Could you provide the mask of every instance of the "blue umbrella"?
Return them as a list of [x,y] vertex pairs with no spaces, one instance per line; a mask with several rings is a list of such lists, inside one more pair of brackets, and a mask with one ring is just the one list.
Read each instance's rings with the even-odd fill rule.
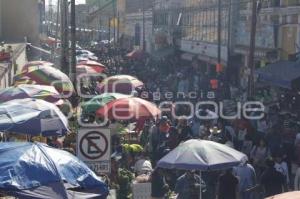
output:
[[224,170],[239,165],[243,161],[247,160],[247,156],[244,154],[222,144],[210,141],[193,139],[185,142],[180,145],[165,156],[157,162],[157,167],[172,169],[195,170],[205,171],[212,170]]
[[63,114],[55,105],[50,103],[43,100],[35,99],[28,99],[18,99],[9,101],[0,105],[0,131],[20,133],[32,135],[41,135],[46,136],[61,135],[65,134],[68,130],[68,120]]
[[[210,141],[192,139],[181,144],[157,162],[157,167],[172,169],[195,170],[205,171],[214,170],[223,170],[231,168],[238,165],[242,162],[248,160],[246,155],[235,150],[222,144]],[[202,188],[200,185],[200,199],[202,198]]]
[[65,199],[75,195],[70,189],[75,190],[82,195],[82,194],[91,192],[91,194],[97,198],[106,198],[108,191],[107,185],[92,171],[80,160],[68,152],[50,147],[44,144],[38,143],[26,143],[6,142],[4,143],[0,143],[0,191],[4,191],[8,195],[16,196],[20,198],[63,198]]

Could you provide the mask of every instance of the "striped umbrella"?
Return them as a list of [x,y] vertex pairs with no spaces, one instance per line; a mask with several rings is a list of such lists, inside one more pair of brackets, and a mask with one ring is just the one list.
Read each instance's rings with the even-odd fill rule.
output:
[[125,95],[117,93],[104,93],[104,94],[97,96],[86,102],[81,105],[82,108],[84,113],[95,113],[96,111],[97,110],[105,105],[110,102],[117,99],[132,97],[128,95]]
[[2,90],[0,90],[0,103],[3,103],[11,100],[18,99],[31,98],[42,99],[49,102],[57,104],[62,104],[63,102],[60,98],[60,96],[56,89],[53,86],[37,85],[22,84],[20,85],[6,88]]
[[98,85],[97,90],[98,92],[103,93],[109,92],[110,93],[117,93],[128,94],[132,94],[132,91],[142,87],[144,86],[144,83],[137,79],[137,78],[127,75],[115,75],[117,76],[112,76],[105,79]]
[[54,64],[50,62],[44,61],[33,61],[26,63],[22,68],[22,72],[27,72],[30,67],[32,67],[44,65],[53,66]]
[[15,76],[15,81],[16,83],[26,77],[35,82],[35,84],[46,85],[50,85],[54,86],[57,91],[62,94],[68,97],[73,93],[74,89],[73,85],[71,81],[68,76],[59,70],[55,68],[48,65],[41,65],[37,66],[29,67],[27,71]]
[[11,132],[23,134],[34,135],[52,136],[57,135],[65,135],[68,131],[68,120],[60,110],[57,106],[43,100],[37,99],[30,99],[26,98],[24,99],[17,99],[6,102],[0,105],[0,131],[5,132]]

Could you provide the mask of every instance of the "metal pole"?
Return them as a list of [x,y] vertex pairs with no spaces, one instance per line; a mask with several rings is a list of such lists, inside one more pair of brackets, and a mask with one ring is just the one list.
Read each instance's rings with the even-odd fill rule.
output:
[[113,16],[114,14],[113,19],[113,27],[114,25],[113,30],[114,46],[115,48],[116,42],[116,0],[113,0]]
[[60,24],[61,30],[61,67],[62,71],[68,74],[68,63],[67,59],[68,59],[67,53],[68,47],[68,37],[67,39],[68,30],[67,32],[68,26],[66,22],[67,21],[66,16],[66,6],[67,1],[65,0],[61,0],[61,20]]
[[250,45],[248,61],[248,66],[250,70],[250,73],[248,81],[248,95],[249,97],[253,97],[254,95],[254,68],[255,70],[254,59],[255,47],[256,33],[257,15],[257,5],[258,1],[256,0],[252,0],[252,13],[251,26]]
[[71,71],[70,69],[71,74],[70,74],[72,78],[75,89],[76,87],[76,9],[75,0],[71,0]]
[[109,16],[108,21],[108,40],[110,43],[111,37],[110,39],[111,35],[111,19]]
[[143,22],[143,51],[147,50],[146,49],[146,45],[145,34],[145,4],[144,0],[142,0],[142,12],[143,18],[142,16],[143,20],[142,18]]
[[120,27],[120,20],[119,11],[117,14],[117,41],[119,44]]
[[222,30],[221,23],[221,0],[218,0],[218,59],[217,57],[218,61],[218,64],[221,64],[221,34]]
[[57,48],[58,39],[59,27],[58,25],[60,20],[59,21],[59,17],[61,10],[61,0],[58,0],[57,6],[56,21],[55,37],[55,46],[52,46],[51,61],[56,63],[55,56],[56,52],[55,52]]

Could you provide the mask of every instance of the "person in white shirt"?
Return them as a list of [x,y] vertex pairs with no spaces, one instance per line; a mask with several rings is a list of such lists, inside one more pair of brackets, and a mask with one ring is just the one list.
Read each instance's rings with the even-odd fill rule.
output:
[[279,154],[275,156],[275,163],[274,167],[276,170],[284,175],[286,180],[286,183],[289,187],[290,181],[288,167],[286,162],[285,161],[284,162],[282,158]]

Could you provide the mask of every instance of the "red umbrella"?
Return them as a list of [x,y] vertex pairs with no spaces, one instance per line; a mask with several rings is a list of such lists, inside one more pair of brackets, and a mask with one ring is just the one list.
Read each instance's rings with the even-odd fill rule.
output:
[[95,66],[93,67],[86,65],[78,65],[77,64],[76,69],[77,74],[92,74],[101,73],[106,69],[99,67]]
[[124,98],[116,100],[113,101],[107,104],[96,111],[97,116],[103,118],[107,117],[108,119],[123,120],[127,120],[136,119],[136,120],[144,118],[154,118],[159,115],[161,114],[161,112],[157,107],[156,105],[152,103],[142,99],[140,98],[133,97],[129,98]]
[[132,91],[138,88],[142,88],[144,86],[143,82],[142,82],[136,78],[128,75],[115,75],[117,76],[112,76],[105,79],[98,85],[97,91],[99,91],[101,93],[106,93],[104,92],[113,93],[132,94]]
[[126,57],[132,59],[139,59],[143,57],[144,56],[144,52],[141,50],[133,50],[133,51],[127,54]]
[[105,71],[106,70],[106,66],[100,63],[95,61],[87,60],[88,61],[83,61],[79,62],[79,65],[85,65],[90,67],[97,71],[97,73],[101,73]]
[[295,191],[293,192],[289,192],[273,196],[266,198],[267,199],[300,199],[300,191]]

